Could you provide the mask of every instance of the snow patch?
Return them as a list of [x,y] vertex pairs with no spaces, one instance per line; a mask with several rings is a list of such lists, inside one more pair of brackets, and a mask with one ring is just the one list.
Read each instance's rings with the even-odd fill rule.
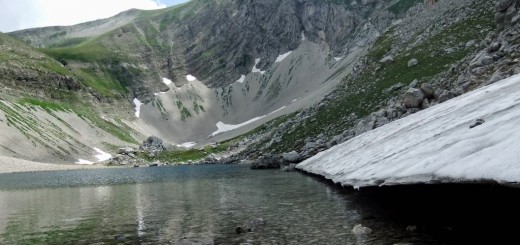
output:
[[143,105],[143,103],[141,103],[136,97],[135,99],[134,97],[133,102],[135,106],[135,115],[138,119],[140,116],[140,109],[141,105]]
[[[98,159],[97,162],[102,162],[108,160],[112,158],[112,155],[101,150],[102,149],[96,148],[94,146],[93,150],[97,152],[97,153],[98,154],[93,156]],[[91,165],[95,163],[93,162],[83,159],[79,159],[76,163],[76,164],[85,165]]]
[[263,75],[266,72],[259,69],[256,67],[258,63],[259,63],[261,59],[260,58],[256,58],[258,59],[255,59],[255,64],[252,70],[252,73],[259,73]]
[[95,162],[87,161],[89,160],[79,159],[76,163],[76,164],[83,165],[93,165],[94,163]]
[[196,81],[198,79],[196,77],[189,74],[186,76],[186,79],[190,82]]
[[193,147],[198,144],[194,143],[196,142],[188,142],[184,143],[176,146],[179,147],[188,149]]
[[162,78],[162,82],[167,85],[170,85],[172,82],[170,79],[166,78]]
[[343,57],[334,57],[335,61],[339,61],[343,59]]
[[305,34],[303,30],[301,33],[301,39],[302,41],[306,41],[307,40]]
[[282,107],[274,111],[273,111],[267,115],[270,115],[280,111],[284,109],[286,106],[282,106]]
[[105,152],[98,148],[93,148],[98,154],[93,156],[98,159],[98,162],[100,162],[108,160],[112,157],[111,154]]
[[245,81],[246,76],[245,75],[241,75],[241,77],[235,82],[242,83]]
[[291,51],[288,52],[284,54],[279,55],[275,61],[275,63],[277,63],[281,62],[286,58],[293,52]]
[[226,124],[220,121],[216,124],[216,125],[218,129],[210,135],[211,137],[219,134],[225,132],[237,129],[246,125],[252,123],[261,119],[267,116],[275,113],[285,108],[287,106],[284,106],[280,108],[265,115],[253,118],[247,121],[240,124],[234,125],[230,124]]
[[[365,133],[319,154],[299,164],[297,168],[320,175],[339,183],[356,187],[368,186],[419,183],[495,180],[500,183],[520,182],[520,152],[518,148],[520,112],[520,74],[485,87],[481,88]],[[469,127],[478,119],[484,119],[484,123],[473,128]]]

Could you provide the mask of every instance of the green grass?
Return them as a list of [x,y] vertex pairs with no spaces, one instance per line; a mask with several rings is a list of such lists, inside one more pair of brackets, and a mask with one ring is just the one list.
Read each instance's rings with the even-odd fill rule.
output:
[[117,80],[110,76],[108,76],[109,72],[100,72],[99,74],[93,71],[85,69],[76,69],[76,75],[81,78],[85,85],[90,87],[101,94],[105,96],[110,97],[126,93],[127,91],[125,87]]

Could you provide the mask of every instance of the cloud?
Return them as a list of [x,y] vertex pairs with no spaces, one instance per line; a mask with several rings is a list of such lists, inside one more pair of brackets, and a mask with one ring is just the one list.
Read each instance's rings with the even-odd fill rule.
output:
[[0,31],[5,32],[36,27],[59,25],[71,25],[93,20],[110,17],[128,9],[134,8],[147,10],[167,7],[159,1],[153,0],[57,0],[0,0]]

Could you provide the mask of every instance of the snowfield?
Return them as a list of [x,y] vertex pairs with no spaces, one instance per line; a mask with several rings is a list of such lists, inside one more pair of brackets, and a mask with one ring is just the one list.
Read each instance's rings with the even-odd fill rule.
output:
[[[337,183],[357,187],[420,183],[463,182],[495,181],[502,184],[520,183],[520,74],[471,92],[368,132],[321,153],[297,165],[298,169],[323,176]],[[470,128],[478,118],[486,121],[481,125]]]

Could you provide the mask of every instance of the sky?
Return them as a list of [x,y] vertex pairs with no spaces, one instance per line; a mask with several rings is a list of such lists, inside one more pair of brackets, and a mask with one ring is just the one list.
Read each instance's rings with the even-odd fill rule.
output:
[[187,0],[0,0],[0,32],[9,32],[29,28],[60,25],[71,25],[93,20],[111,17],[123,11],[133,8],[150,10],[162,8],[189,1]]

